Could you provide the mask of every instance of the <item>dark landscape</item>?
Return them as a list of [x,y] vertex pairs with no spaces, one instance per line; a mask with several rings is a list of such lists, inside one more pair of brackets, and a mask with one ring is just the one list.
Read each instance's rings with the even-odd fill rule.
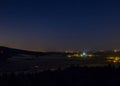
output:
[[[95,86],[106,86],[104,85],[111,86],[119,86],[120,84],[119,79],[120,81],[120,67],[119,60],[115,62],[111,60],[111,62],[107,61],[108,60],[106,56],[110,56],[111,55],[115,57],[119,57],[120,52],[108,51],[101,52],[99,51],[92,53],[92,57],[86,57],[88,56],[83,57],[75,57],[75,55],[77,56],[77,54],[71,53],[51,52],[36,52],[24,50],[17,49],[5,47],[0,47],[0,52],[2,52],[0,55],[1,60],[0,61],[0,85],[3,86],[45,86],[49,85],[54,86],[67,86],[65,85],[72,86],[90,86],[88,85]],[[74,56],[68,59],[68,55]]]

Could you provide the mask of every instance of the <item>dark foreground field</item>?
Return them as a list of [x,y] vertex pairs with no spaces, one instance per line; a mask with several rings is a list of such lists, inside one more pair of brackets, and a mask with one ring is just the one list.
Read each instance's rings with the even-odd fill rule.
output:
[[115,68],[110,66],[104,67],[74,67],[70,66],[72,67],[62,70],[60,69],[53,71],[48,70],[48,71],[32,73],[26,73],[22,72],[18,74],[14,73],[5,74],[7,73],[5,73],[0,76],[0,86],[120,86],[120,66],[119,68]]
[[6,61],[4,62],[0,62],[0,72],[14,72],[29,71],[33,71],[37,69],[40,70],[56,69],[60,68],[64,69],[68,67],[70,67],[70,65],[77,65],[81,67],[83,66],[94,67],[101,67],[106,66],[111,63],[106,62],[108,61],[104,59],[88,58],[68,58],[61,56],[42,56],[38,58],[37,59],[29,56],[27,57],[14,57],[10,58]]

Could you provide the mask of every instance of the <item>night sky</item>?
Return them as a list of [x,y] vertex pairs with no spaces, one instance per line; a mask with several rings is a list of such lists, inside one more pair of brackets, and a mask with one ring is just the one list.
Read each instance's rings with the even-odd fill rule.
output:
[[5,46],[17,48],[24,49],[39,51],[55,51],[74,50],[80,50],[111,49],[119,49],[120,47],[120,1],[118,0],[0,0],[0,46]]

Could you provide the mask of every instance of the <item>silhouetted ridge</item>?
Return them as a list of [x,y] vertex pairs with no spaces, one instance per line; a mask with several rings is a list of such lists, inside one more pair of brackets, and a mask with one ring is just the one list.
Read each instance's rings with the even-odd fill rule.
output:
[[4,60],[13,56],[18,55],[24,54],[27,55],[32,55],[37,56],[44,55],[44,53],[42,52],[37,52],[25,50],[18,49],[12,48],[1,46],[0,47],[0,59]]

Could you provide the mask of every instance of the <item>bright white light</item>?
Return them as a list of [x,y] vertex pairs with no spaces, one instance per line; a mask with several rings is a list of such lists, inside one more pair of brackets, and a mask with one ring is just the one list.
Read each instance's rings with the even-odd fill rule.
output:
[[86,52],[83,52],[83,56],[86,56]]

